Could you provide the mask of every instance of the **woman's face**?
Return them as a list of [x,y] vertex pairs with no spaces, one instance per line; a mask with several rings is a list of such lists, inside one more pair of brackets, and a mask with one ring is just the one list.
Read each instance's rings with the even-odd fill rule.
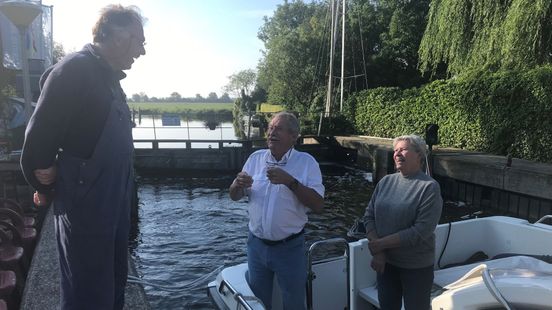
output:
[[393,157],[395,164],[396,168],[401,174],[406,175],[411,175],[416,173],[421,170],[421,155],[417,152],[411,147],[409,141],[400,141],[395,145]]

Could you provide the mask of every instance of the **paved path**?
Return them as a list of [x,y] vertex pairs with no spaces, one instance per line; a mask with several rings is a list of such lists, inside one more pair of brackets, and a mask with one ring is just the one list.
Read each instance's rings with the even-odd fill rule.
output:
[[[44,220],[43,225],[28,274],[20,309],[23,310],[54,310],[60,308],[59,294],[60,290],[59,285],[60,279],[58,254],[56,244],[55,237],[53,213],[53,208],[50,207]],[[149,310],[150,306],[147,302],[144,291],[142,286],[135,284],[128,284],[126,290],[126,303],[124,309],[141,310]],[[131,260],[129,274],[137,276]]]

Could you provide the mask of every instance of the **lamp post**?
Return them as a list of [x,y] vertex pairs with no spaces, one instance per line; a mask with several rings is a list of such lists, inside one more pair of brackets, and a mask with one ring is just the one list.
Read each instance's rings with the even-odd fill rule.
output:
[[28,49],[26,48],[25,39],[26,33],[29,27],[34,20],[42,11],[42,7],[32,2],[20,1],[4,1],[0,3],[0,10],[18,29],[20,40],[20,52],[23,81],[23,88],[25,104],[24,106],[25,120],[25,124],[27,124],[31,115],[31,102],[32,100],[31,95],[28,57]]

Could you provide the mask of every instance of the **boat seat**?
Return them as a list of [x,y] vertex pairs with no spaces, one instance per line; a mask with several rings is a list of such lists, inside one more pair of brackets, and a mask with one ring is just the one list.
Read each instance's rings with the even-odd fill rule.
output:
[[0,198],[0,207],[3,207],[12,210],[18,214],[22,219],[25,227],[34,227],[36,223],[35,217],[37,213],[34,213],[26,212],[20,204],[12,200],[3,198]]
[[[28,255],[30,262],[35,245],[37,237],[37,232],[35,228],[31,227],[26,227],[23,218],[16,212],[10,209],[0,207],[0,221],[4,222],[3,227],[8,227],[13,226],[17,232],[15,238],[21,239],[23,247]],[[13,229],[11,229],[13,233]]]
[[[365,300],[379,309],[381,308],[379,303],[377,287],[376,285],[372,285],[374,286],[367,287],[360,290],[359,291],[359,296],[363,298]],[[442,288],[439,286],[434,284],[432,288],[432,294],[431,296],[432,298],[436,295],[438,295],[442,292]],[[404,305],[403,303],[402,309],[405,310]],[[435,270],[435,274],[439,273]]]
[[16,273],[10,270],[0,270],[0,301],[1,301],[5,301],[5,308],[2,308],[1,302],[0,303],[0,310],[3,309],[7,309],[7,305],[11,306],[8,308],[14,309],[18,308],[17,306],[19,305],[20,299],[16,289],[17,286]]
[[374,286],[367,287],[360,290],[359,291],[359,295],[364,299],[370,303],[378,308],[380,308],[379,300],[378,297],[378,293],[376,285],[372,285]]
[[[359,295],[364,299],[379,309],[381,309],[378,297],[377,285],[372,285],[374,286],[367,287],[360,290],[359,291]],[[405,310],[404,305],[404,303],[401,309]]]

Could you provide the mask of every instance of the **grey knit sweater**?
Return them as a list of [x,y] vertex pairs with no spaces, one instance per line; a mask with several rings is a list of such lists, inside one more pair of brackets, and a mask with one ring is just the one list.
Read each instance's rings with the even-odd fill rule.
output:
[[401,243],[400,247],[386,250],[387,263],[404,268],[420,268],[429,266],[434,263],[435,249],[435,236],[434,231],[440,218],[443,203],[439,185],[434,179],[420,171],[416,175],[404,177],[399,173],[385,176],[377,185],[365,213],[363,220],[367,232],[375,230],[379,238],[399,232]]

